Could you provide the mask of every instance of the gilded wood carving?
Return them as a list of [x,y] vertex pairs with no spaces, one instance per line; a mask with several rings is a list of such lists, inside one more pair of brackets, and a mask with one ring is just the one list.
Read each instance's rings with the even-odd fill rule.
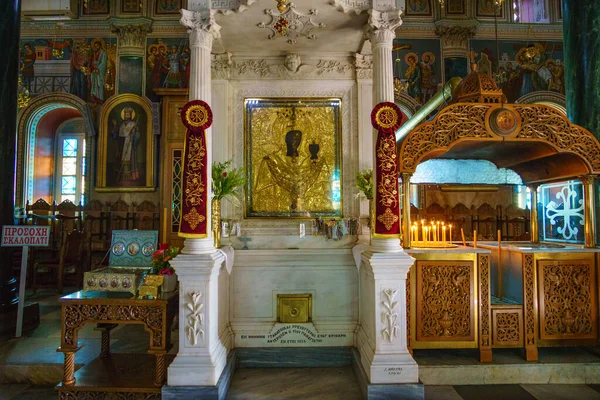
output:
[[522,264],[524,288],[524,301],[525,323],[525,337],[526,357],[527,361],[538,360],[538,355],[536,341],[536,332],[537,334],[536,319],[537,303],[535,281],[534,254],[524,254],[522,258],[523,262]]
[[417,261],[417,321],[417,341],[465,341],[474,340],[475,336],[474,327],[474,263],[470,261],[435,261],[431,262]]
[[161,400],[161,393],[137,392],[139,391],[131,392],[112,392],[109,394],[104,391],[59,391],[59,400],[104,400],[108,399],[123,400]]
[[492,138],[491,134],[486,129],[486,115],[491,106],[480,104],[476,105],[472,104],[461,103],[447,107],[433,122],[422,124],[412,131],[402,144],[399,159],[401,160],[400,167],[400,172],[414,172],[423,157],[432,152],[438,152],[446,150],[458,140],[463,139]]
[[479,333],[480,361],[491,362],[491,354],[484,356],[483,352],[488,351],[491,347],[491,340],[490,336],[491,332],[490,325],[490,275],[489,271],[490,259],[489,255],[478,255],[479,269],[479,319]]
[[413,267],[411,267],[407,275],[406,284],[406,336],[407,348],[411,350],[411,284],[413,277]]
[[66,348],[77,346],[77,331],[87,322],[100,322],[104,323],[124,321],[130,321],[133,323],[141,323],[145,325],[145,329],[150,332],[152,347],[165,347],[165,339],[163,335],[163,319],[166,318],[166,309],[162,306],[143,306],[121,305],[111,305],[75,304],[75,305],[63,305],[63,316],[64,320],[62,346]]
[[594,262],[590,260],[580,260],[576,261],[567,260],[563,261],[538,261],[539,274],[538,279],[540,290],[540,339],[584,339],[597,337],[596,297],[594,289],[595,279]]
[[523,319],[522,310],[518,309],[495,309],[493,312],[493,346],[523,346],[523,341],[522,333],[523,329]]
[[[571,153],[577,155],[588,167],[590,173],[600,173],[600,144],[593,134],[580,126],[570,123],[566,116],[551,107],[538,104],[513,104],[471,103],[459,102],[446,107],[431,121],[421,124],[411,131],[401,144],[399,155],[400,163],[400,172],[414,172],[419,163],[447,152],[455,145],[468,140],[487,141],[528,142],[536,141],[548,144],[559,153]],[[500,129],[509,121],[500,117],[509,115],[514,119],[510,120],[511,129],[505,130]]]

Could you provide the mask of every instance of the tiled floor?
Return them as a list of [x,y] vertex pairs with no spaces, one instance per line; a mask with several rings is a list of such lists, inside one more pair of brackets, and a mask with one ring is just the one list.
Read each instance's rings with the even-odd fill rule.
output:
[[[57,394],[53,387],[60,381],[62,374],[62,354],[56,352],[61,332],[60,322],[61,314],[55,292],[41,291],[33,297],[28,296],[28,300],[39,301],[41,310],[41,325],[35,331],[27,333],[23,339],[0,338],[0,382],[12,382],[0,385],[0,400],[36,400],[57,399]],[[361,399],[361,394],[351,368],[271,368],[239,369],[233,377],[227,398],[236,400],[297,399],[341,399],[346,400]],[[600,385],[571,384],[567,385],[483,385],[425,386],[425,399],[430,400],[518,400],[522,399],[557,400],[575,400],[600,399]],[[427,351],[415,351],[415,357],[421,367],[450,365],[457,366],[478,366],[476,350],[458,350],[452,351],[431,350]],[[540,349],[540,363],[600,363],[600,348],[590,347],[585,348]],[[146,351],[148,335],[140,325],[125,326],[121,325],[112,332],[112,352],[128,352],[137,353]],[[80,331],[79,337],[86,346],[76,354],[76,364],[85,364],[97,356],[100,346],[100,333],[94,330],[91,324]],[[494,351],[494,364],[500,365],[517,364],[526,364],[517,350]],[[176,342],[171,352],[176,354],[177,348]]]

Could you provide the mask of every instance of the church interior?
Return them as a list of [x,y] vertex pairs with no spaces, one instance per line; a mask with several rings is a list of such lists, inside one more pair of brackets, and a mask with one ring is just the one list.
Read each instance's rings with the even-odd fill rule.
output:
[[0,400],[19,399],[446,399],[600,399],[600,251],[598,246],[600,181],[600,42],[595,40],[600,2],[567,0],[76,0],[4,0],[0,6],[6,60],[1,64],[0,131]]

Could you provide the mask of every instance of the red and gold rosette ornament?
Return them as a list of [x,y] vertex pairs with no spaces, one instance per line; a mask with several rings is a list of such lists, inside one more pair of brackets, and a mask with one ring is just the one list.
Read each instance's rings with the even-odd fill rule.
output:
[[208,194],[210,187],[209,177],[210,173],[207,163],[207,149],[205,131],[212,123],[212,112],[208,104],[201,100],[194,100],[187,103],[181,110],[181,119],[187,130],[184,146],[183,161],[181,217],[178,236],[188,238],[207,238],[209,229],[209,219],[207,214]]
[[376,144],[375,161],[376,189],[374,197],[375,207],[375,229],[372,237],[389,238],[397,238],[400,234],[400,206],[398,176],[398,160],[395,133],[407,119],[397,105],[391,102],[383,102],[376,105],[371,114],[371,121],[374,128],[378,130],[378,136]]

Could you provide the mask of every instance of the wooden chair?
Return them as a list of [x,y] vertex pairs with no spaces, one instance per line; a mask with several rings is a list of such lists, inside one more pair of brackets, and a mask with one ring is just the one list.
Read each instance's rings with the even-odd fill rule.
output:
[[84,230],[86,233],[86,258],[87,270],[92,270],[96,265],[101,264],[107,253],[109,251],[111,239],[110,232],[110,214],[105,211],[105,205],[96,199],[87,203],[83,210],[84,218]]
[[[84,232],[75,230],[67,234],[62,244],[60,254],[58,259],[35,262],[33,270],[33,285],[34,293],[38,288],[47,287],[56,287],[62,295],[65,276],[73,277],[73,285],[80,287],[83,279],[82,260],[82,252],[84,240]],[[41,285],[38,276],[42,274],[54,275],[56,281],[51,285]]]
[[452,237],[451,240],[454,241],[462,241],[461,228],[465,235],[466,240],[472,240],[472,213],[471,209],[466,206],[462,203],[459,203],[450,209],[449,216],[449,223],[453,225]]
[[158,230],[160,223],[160,218],[158,206],[151,202],[147,200],[139,204],[140,205],[133,204],[134,208],[134,213],[137,217],[134,223],[134,229],[147,230]]
[[433,203],[426,207],[425,213],[425,217],[429,222],[436,221],[446,222],[448,216],[447,209],[441,206],[437,203]]
[[127,203],[121,199],[118,199],[115,203],[109,204],[109,209],[111,221],[110,224],[111,231],[114,230],[130,230],[134,229],[135,218],[136,216],[135,212],[131,212],[132,207]]
[[484,203],[473,212],[472,222],[474,230],[477,230],[478,239],[483,240],[497,240],[497,234],[499,215],[499,211],[487,203]]
[[58,242],[55,234],[56,226],[54,217],[55,213],[54,206],[41,198],[34,203],[30,205],[28,201],[26,204],[26,218],[27,224],[40,226],[45,225],[51,226],[51,232],[49,248],[52,249],[58,249],[60,246],[60,242]]
[[529,223],[530,217],[530,211],[525,209],[521,209],[512,204],[511,203],[504,211],[502,218],[502,231],[503,239],[511,241],[520,240],[528,240],[530,227]]
[[74,230],[82,230],[82,224],[81,207],[76,205],[69,200],[65,200],[61,203],[54,206],[56,222],[56,239],[57,243],[62,243],[64,238],[65,234]]

